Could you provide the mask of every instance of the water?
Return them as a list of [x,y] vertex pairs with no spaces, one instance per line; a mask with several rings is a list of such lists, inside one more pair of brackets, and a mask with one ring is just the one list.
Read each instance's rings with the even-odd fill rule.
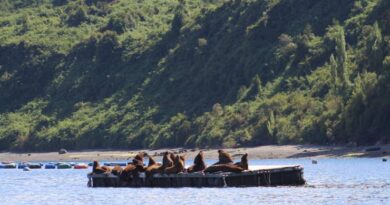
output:
[[308,185],[300,187],[265,187],[243,188],[136,188],[88,188],[86,174],[91,170],[33,170],[27,173],[20,170],[0,170],[0,205],[15,204],[37,205],[46,204],[80,204],[84,205],[105,204],[187,204],[294,204],[390,204],[390,162],[383,162],[378,157],[368,159],[319,159],[317,165],[313,165],[309,159],[252,160],[250,165],[295,164],[300,164],[304,166],[304,176],[307,181]]

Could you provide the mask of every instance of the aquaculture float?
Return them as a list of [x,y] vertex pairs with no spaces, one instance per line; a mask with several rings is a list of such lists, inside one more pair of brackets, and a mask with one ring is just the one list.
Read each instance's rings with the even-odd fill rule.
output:
[[127,180],[123,180],[118,176],[111,173],[105,173],[101,174],[91,173],[87,175],[89,180],[88,185],[92,187],[164,187],[168,188],[187,187],[247,187],[270,186],[297,186],[304,185],[305,181],[303,177],[303,167],[299,165],[286,165],[284,166],[250,166],[250,169],[240,173],[221,172],[213,173],[196,172],[192,173],[164,174],[155,174],[147,178],[142,172],[138,177]]

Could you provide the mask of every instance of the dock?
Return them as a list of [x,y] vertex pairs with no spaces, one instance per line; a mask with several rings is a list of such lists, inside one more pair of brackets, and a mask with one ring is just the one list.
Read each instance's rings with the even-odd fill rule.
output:
[[303,168],[299,165],[287,165],[285,166],[251,166],[250,170],[239,173],[205,173],[201,172],[195,173],[184,173],[165,175],[167,174],[156,174],[151,177],[146,178],[144,174],[141,173],[140,177],[133,179],[130,181],[122,181],[119,177],[112,174],[88,174],[89,184],[92,187],[163,187],[168,188],[191,187],[247,187],[270,186],[297,186],[304,185],[305,181],[303,177]]

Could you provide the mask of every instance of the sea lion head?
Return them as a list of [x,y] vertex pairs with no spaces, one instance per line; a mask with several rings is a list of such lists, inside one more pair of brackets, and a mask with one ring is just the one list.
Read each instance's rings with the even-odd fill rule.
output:
[[204,158],[203,153],[204,152],[200,151],[197,156],[196,156],[194,160],[194,164],[200,164],[204,163]]
[[167,152],[164,153],[162,163],[163,161],[163,165],[161,166],[165,167],[169,167],[173,165],[173,160],[176,158],[171,158],[171,153],[167,151]]
[[144,162],[143,161],[143,160],[146,154],[145,152],[139,152],[134,158],[136,160]]
[[158,163],[151,157],[153,156],[148,155],[149,159],[148,166],[149,167],[156,164]]
[[100,166],[98,161],[93,161],[93,173],[96,169],[96,168]]
[[183,154],[182,156],[176,155],[174,163],[174,166],[177,168],[178,172],[183,172],[185,169],[185,157]]
[[233,161],[233,160],[229,153],[228,153],[223,150],[218,150],[219,156],[219,163],[221,164],[232,163]]
[[248,155],[246,152],[241,158],[241,166],[244,170],[248,170]]

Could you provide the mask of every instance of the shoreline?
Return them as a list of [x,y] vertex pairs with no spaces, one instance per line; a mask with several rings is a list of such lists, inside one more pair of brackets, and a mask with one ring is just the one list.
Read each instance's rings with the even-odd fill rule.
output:
[[[326,158],[349,157],[390,157],[390,145],[367,146],[357,147],[329,146],[307,145],[267,145],[267,146],[232,148],[223,149],[232,154],[232,157],[236,160],[240,159],[241,155],[245,153],[249,154],[249,160],[264,159],[277,159],[300,158]],[[91,161],[95,160],[102,161],[126,161],[132,159],[138,152],[143,151],[153,156],[159,161],[161,158],[161,153],[168,150],[185,155],[187,160],[192,160],[200,150],[204,151],[205,160],[217,160],[217,149],[197,149],[172,148],[170,149],[161,149],[117,150],[95,150],[69,151],[65,154],[60,154],[57,152],[27,153],[14,153],[6,152],[0,153],[0,161],[15,161],[19,162],[38,161],[44,162],[49,161]],[[376,150],[370,151],[369,148],[376,148]]]

